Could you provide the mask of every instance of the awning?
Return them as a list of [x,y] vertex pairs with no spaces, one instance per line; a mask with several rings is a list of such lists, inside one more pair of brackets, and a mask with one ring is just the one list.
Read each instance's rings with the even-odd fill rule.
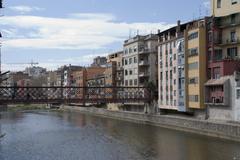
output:
[[230,77],[222,77],[219,79],[212,79],[205,83],[205,86],[216,86],[223,85],[229,81],[230,79]]

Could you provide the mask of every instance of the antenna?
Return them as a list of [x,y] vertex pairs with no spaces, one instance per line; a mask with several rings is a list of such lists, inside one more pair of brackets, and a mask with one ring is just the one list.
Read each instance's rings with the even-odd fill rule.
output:
[[130,27],[129,32],[129,40],[131,38],[131,34],[133,33],[131,33],[132,31]]
[[201,9],[202,5],[200,3],[199,8],[199,20],[202,16],[202,7]]

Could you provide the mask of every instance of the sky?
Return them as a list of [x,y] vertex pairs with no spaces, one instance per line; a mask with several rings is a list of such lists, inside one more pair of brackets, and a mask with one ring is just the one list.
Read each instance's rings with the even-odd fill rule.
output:
[[3,71],[11,70],[12,71],[22,70],[30,64],[21,65],[11,64],[14,63],[22,63],[39,62],[39,66],[45,67],[49,70],[53,70],[63,65],[69,64],[87,66],[91,63],[93,58],[99,55],[104,56],[116,51],[122,50],[123,41],[135,35],[137,31],[141,34],[145,34],[156,33],[158,29],[164,30],[176,25],[178,19],[184,22],[198,18],[209,14],[209,0],[186,0],[182,1],[176,0],[169,1],[163,0],[60,0],[24,0],[4,0],[4,8],[1,12],[0,23],[0,28],[3,38],[1,39],[2,67]]

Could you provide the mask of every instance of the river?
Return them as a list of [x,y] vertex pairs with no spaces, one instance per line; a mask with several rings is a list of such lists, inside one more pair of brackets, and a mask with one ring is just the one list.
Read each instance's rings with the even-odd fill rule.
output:
[[209,160],[240,160],[240,143],[228,141],[175,131],[147,125],[139,124],[81,114],[82,113],[56,112],[20,112],[12,113],[2,113],[0,119],[0,132],[5,133],[5,137],[0,140],[0,160]]

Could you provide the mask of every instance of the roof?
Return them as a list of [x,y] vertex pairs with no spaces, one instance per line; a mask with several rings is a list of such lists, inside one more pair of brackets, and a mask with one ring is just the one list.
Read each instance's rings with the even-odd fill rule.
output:
[[214,86],[223,85],[228,82],[229,82],[230,78],[229,76],[225,77],[221,77],[220,79],[212,79],[205,83],[205,86]]

